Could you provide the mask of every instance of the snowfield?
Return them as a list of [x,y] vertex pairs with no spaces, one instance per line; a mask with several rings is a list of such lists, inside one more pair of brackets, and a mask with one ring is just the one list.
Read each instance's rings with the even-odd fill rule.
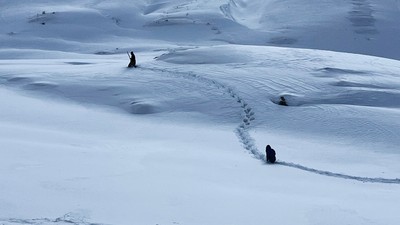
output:
[[[251,224],[374,224],[391,225],[399,224],[400,192],[400,97],[399,0],[302,1],[206,0],[184,1],[171,0],[103,1],[92,0],[78,1],[0,1],[0,225],[121,224],[188,224],[192,225]],[[277,164],[265,164],[265,147],[268,143],[277,151]],[[127,50],[136,53],[138,68],[128,70]],[[278,106],[280,95],[287,99],[289,106]]]

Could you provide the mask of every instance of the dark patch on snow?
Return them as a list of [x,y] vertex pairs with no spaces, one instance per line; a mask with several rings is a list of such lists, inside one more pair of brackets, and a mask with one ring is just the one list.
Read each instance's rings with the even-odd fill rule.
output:
[[30,78],[26,77],[13,77],[6,80],[11,83],[16,83],[20,84],[21,83],[28,83],[34,81]]
[[[282,93],[282,94],[270,98],[270,101],[275,104],[277,105],[284,106],[299,106],[305,104],[304,99],[302,96],[290,93]],[[284,105],[280,104],[281,101],[281,97],[284,97],[286,104],[287,105]]]
[[327,67],[319,69],[316,71],[321,71],[327,73],[344,74],[366,74],[366,72],[362,71],[347,69],[338,68],[330,67]]
[[205,25],[207,24],[200,21],[197,21],[188,17],[182,16],[177,16],[171,17],[173,16],[169,16],[167,17],[163,17],[156,20],[145,25],[148,26],[164,26],[177,25],[196,24],[201,25]]
[[94,54],[99,55],[110,55],[117,54],[117,52],[109,51],[97,51],[99,52],[95,52]]
[[354,29],[354,32],[358,34],[375,34],[379,33],[375,25],[376,21],[376,19],[374,15],[375,10],[373,8],[372,4],[367,0],[351,0],[352,8],[349,12],[348,20],[350,21]]
[[158,107],[149,103],[133,102],[132,101],[129,108],[129,112],[133,114],[143,114],[141,115],[148,114],[153,114],[159,112]]
[[400,108],[400,92],[390,91],[365,90],[348,90],[332,96],[326,99],[321,99],[322,102],[318,103],[329,104],[341,104],[363,106],[375,107]]
[[30,90],[35,90],[52,89],[58,87],[58,85],[54,83],[46,82],[32,82],[34,83],[30,83],[26,85],[24,85],[24,88]]
[[45,11],[41,11],[43,12],[36,14],[36,15],[29,18],[28,22],[31,23],[37,23],[43,25],[47,24],[46,23],[55,19],[55,16],[56,12],[53,12],[49,13]]
[[346,81],[339,81],[332,83],[333,86],[344,87],[349,87],[362,88],[379,89],[387,89],[390,87],[384,87],[376,85],[370,84],[366,84],[354,82]]
[[57,218],[38,218],[32,219],[10,218],[0,218],[0,224],[3,225],[72,225],[70,224],[77,225],[103,225],[105,224],[98,223],[94,223],[86,221],[86,218],[83,217],[77,214],[71,213],[69,213]]
[[82,62],[65,62],[66,64],[75,65],[85,65],[92,64],[94,63]]
[[298,40],[294,38],[286,37],[273,37],[275,38],[271,38],[268,42],[269,44],[280,45],[292,45],[298,42]]

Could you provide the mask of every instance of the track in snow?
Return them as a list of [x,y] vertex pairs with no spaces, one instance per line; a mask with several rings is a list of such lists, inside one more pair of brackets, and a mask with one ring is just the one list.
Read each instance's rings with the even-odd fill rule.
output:
[[69,213],[57,218],[40,218],[30,219],[8,218],[0,218],[0,224],[3,225],[104,225],[106,224],[88,222],[85,217],[75,213]]
[[216,88],[227,94],[233,98],[240,106],[243,109],[241,121],[240,125],[236,129],[236,133],[244,147],[247,150],[256,158],[261,160],[265,160],[265,155],[259,152],[256,147],[253,140],[249,134],[248,131],[252,121],[255,120],[253,109],[251,108],[245,100],[230,87],[224,84],[212,79],[203,77],[193,72],[185,72],[156,68],[146,68],[140,67],[141,69],[172,74],[187,79],[194,80],[199,82]]
[[[193,72],[186,72],[176,71],[165,69],[155,68],[157,67],[150,68],[146,68],[140,67],[141,69],[172,74],[176,76],[197,81],[207,85],[212,86],[221,90],[225,93],[230,95],[241,107],[243,110],[242,116],[242,120],[239,125],[236,129],[236,133],[238,137],[244,148],[252,154],[255,158],[265,162],[265,155],[259,151],[255,144],[254,139],[250,135],[248,131],[252,121],[255,120],[254,113],[252,109],[243,98],[242,98],[230,87],[224,84],[212,79],[203,77]],[[289,162],[281,161],[279,160],[275,163],[278,165],[289,167],[320,175],[363,182],[373,183],[396,184],[400,184],[400,178],[395,178],[391,179],[385,178],[376,178],[355,176],[332,172],[328,171],[320,170]]]
[[362,182],[375,183],[397,184],[400,184],[400,179],[398,178],[393,179],[383,178],[378,178],[362,177],[343,174],[320,170],[311,168],[301,165],[289,162],[279,161],[277,161],[276,164],[294,168],[309,172],[310,172],[321,175],[339,178],[346,179],[354,180]]

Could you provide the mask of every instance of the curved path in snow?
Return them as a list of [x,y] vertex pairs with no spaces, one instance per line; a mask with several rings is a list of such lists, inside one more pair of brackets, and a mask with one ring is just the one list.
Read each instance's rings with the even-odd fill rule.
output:
[[[236,130],[237,135],[244,148],[252,154],[255,158],[265,162],[265,155],[258,150],[255,144],[254,140],[250,135],[248,131],[252,121],[255,120],[254,113],[252,109],[243,98],[242,98],[230,87],[224,84],[212,79],[203,77],[193,72],[187,72],[175,71],[168,69],[163,69],[154,67],[152,68],[148,68],[138,67],[141,69],[172,74],[177,77],[194,80],[207,85],[212,86],[219,89],[223,92],[230,95],[241,107],[243,110],[242,116],[242,120]],[[400,184],[400,178],[388,179],[390,178],[376,178],[355,176],[338,173],[311,168],[298,164],[278,160],[276,164],[301,170],[309,172],[316,174],[344,179],[356,180],[356,181],[373,183]]]
[[281,161],[277,161],[276,164],[294,168],[321,175],[339,178],[346,179],[357,180],[355,181],[374,183],[383,183],[400,184],[400,179],[398,178],[393,179],[383,178],[378,178],[362,177],[343,174],[320,170],[311,168],[301,165],[293,163]]

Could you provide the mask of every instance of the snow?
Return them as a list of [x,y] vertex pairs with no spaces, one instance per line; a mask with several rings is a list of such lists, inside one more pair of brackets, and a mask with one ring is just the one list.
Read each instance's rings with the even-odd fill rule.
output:
[[[398,213],[400,198],[400,151],[400,70],[398,37],[399,1],[271,1],[221,0],[215,1],[137,0],[134,4],[130,1],[78,1],[1,1],[0,34],[0,223],[6,225],[46,224],[253,224],[398,224],[400,220]],[[267,143],[276,150],[278,162],[272,166],[264,162]],[[125,68],[129,62],[126,52],[134,50],[139,66],[134,69]],[[279,96],[285,96],[290,106],[278,106]]]

